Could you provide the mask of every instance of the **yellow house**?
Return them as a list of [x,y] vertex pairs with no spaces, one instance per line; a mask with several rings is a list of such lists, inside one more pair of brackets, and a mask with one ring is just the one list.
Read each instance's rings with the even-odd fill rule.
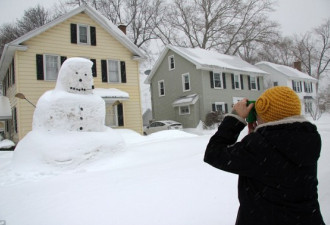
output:
[[[100,94],[106,101],[106,125],[117,128],[125,128],[134,130],[141,133],[143,125],[142,118],[139,81],[139,62],[146,58],[143,52],[130,41],[123,30],[118,28],[98,12],[89,6],[81,6],[43,26],[36,29],[5,45],[0,62],[0,80],[2,84],[3,95],[9,98],[12,118],[5,122],[5,137],[16,142],[20,141],[32,128],[32,123],[34,108],[32,104],[36,104],[40,96],[47,90],[54,89],[58,72],[61,64],[66,59],[72,57],[82,57],[90,59],[94,64],[92,69],[94,78],[95,94]],[[17,93],[23,94],[26,99],[17,99]]]

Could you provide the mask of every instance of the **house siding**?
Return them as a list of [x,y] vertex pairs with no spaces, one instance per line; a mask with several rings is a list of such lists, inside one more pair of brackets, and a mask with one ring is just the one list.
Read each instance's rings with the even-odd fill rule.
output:
[[[51,81],[37,80],[36,73],[36,54],[52,54],[61,56],[72,57],[83,57],[96,59],[96,63],[97,77],[94,77],[94,84],[95,88],[117,88],[128,93],[131,98],[127,101],[123,102],[124,106],[124,116],[125,124],[124,128],[132,129],[142,134],[142,117],[140,97],[139,78],[138,74],[139,66],[137,61],[132,60],[132,53],[118,41],[114,38],[106,31],[85,14],[80,13],[27,41],[21,44],[28,46],[28,50],[24,52],[17,52],[15,58],[16,58],[17,92],[23,93],[32,102],[36,104],[40,96],[46,91],[55,88],[56,81]],[[111,59],[125,61],[126,65],[127,83],[124,84],[102,83],[101,78],[101,59]],[[96,27],[96,31],[97,45],[95,46],[76,44],[71,44],[70,29],[70,23],[81,24],[85,24]],[[20,100],[18,106],[18,114],[20,119],[19,124],[19,139],[22,139],[32,128],[32,120],[34,108],[24,101]],[[10,96],[14,95],[11,92]]]
[[[226,72],[226,89],[217,89],[211,88],[210,71],[197,69],[194,64],[182,57],[172,50],[169,50],[155,72],[151,82],[151,90],[153,114],[154,120],[163,120],[168,119],[175,120],[182,123],[184,127],[196,127],[200,121],[204,121],[208,113],[212,111],[212,103],[219,102],[224,102],[227,104],[229,113],[231,111],[233,102],[233,97],[246,97],[252,100],[257,99],[263,91],[263,77],[259,77],[260,90],[249,90],[247,74],[243,74],[243,90],[236,90],[232,89],[231,73]],[[192,94],[199,94],[199,100],[194,105],[190,105],[190,115],[179,115],[179,107],[174,107],[173,109],[172,103],[180,97],[189,95]],[[189,72],[191,88],[190,91],[183,92],[182,83],[182,74],[184,74]],[[165,86],[165,96],[159,96],[158,87],[158,81],[164,80]],[[175,70],[169,70],[168,61],[168,57],[174,55],[175,63]]]

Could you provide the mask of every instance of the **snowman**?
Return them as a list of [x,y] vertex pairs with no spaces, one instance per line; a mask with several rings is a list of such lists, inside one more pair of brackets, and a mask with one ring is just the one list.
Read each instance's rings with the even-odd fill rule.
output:
[[57,82],[54,90],[47,91],[39,98],[33,117],[33,122],[32,131],[27,134],[18,144],[15,150],[13,161],[13,165],[16,170],[40,170],[40,167],[50,169],[54,167],[69,168],[75,168],[96,159],[107,153],[112,153],[122,148],[124,143],[120,135],[110,128],[105,126],[105,102],[100,96],[93,94],[93,78],[91,69],[93,64],[90,60],[82,58],[68,58],[62,65],[59,72]]

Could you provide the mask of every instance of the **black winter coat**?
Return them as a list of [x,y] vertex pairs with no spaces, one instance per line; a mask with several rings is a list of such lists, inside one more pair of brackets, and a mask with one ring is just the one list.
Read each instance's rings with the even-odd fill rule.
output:
[[239,175],[238,194],[240,205],[235,225],[324,225],[318,201],[317,181],[317,162],[320,155],[321,139],[316,127],[301,116],[287,118],[279,121],[267,123],[258,126],[254,132],[244,137],[240,142],[236,142],[240,133],[246,125],[236,115],[228,114],[220,125],[218,130],[210,140],[205,153],[204,161],[219,169]]

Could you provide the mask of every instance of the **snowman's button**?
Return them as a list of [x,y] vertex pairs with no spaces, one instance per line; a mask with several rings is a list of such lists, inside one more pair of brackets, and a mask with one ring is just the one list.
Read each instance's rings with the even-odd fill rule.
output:
[[83,120],[83,117],[80,117],[80,120]]
[[83,108],[81,106],[80,110],[83,111]]
[[83,127],[80,127],[80,130],[83,130]]
[[79,82],[82,82],[82,79],[79,79]]
[[75,73],[78,74],[78,72]]

